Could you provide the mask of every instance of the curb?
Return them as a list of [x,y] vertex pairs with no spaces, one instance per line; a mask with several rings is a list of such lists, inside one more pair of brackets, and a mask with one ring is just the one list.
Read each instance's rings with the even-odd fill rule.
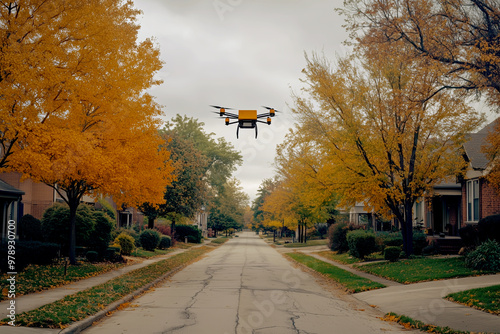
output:
[[176,268],[175,268],[164,274],[158,278],[126,296],[110,304],[104,309],[84,319],[74,323],[68,327],[67,327],[58,333],[63,334],[75,334],[79,333],[89,327],[93,325],[93,323],[100,320],[106,316],[110,312],[117,310],[120,305],[128,302],[134,299],[139,295],[165,280],[165,279],[186,267],[188,265],[182,265]]

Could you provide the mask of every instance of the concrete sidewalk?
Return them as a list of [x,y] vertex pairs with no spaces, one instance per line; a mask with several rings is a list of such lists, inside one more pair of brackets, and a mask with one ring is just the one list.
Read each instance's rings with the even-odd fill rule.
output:
[[[104,283],[114,278],[137,269],[147,266],[151,264],[165,259],[186,251],[187,249],[177,249],[169,253],[152,258],[114,270],[102,274],[97,276],[81,280],[56,288],[16,297],[16,315],[33,310],[47,304],[54,302],[63,298],[68,295],[70,295]],[[59,333],[62,329],[50,329],[23,327],[0,326],[0,333],[32,334],[37,333]],[[7,310],[10,300],[5,300],[0,303],[0,310]],[[202,244],[194,246],[188,249],[200,247],[211,242],[206,242]],[[1,319],[6,317],[0,314]]]
[[351,295],[359,300],[363,301],[385,313],[393,312],[399,315],[405,315],[428,324],[451,328],[457,330],[475,332],[500,333],[500,316],[495,315],[443,299],[448,294],[466,290],[485,287],[500,284],[500,274],[460,278],[410,284],[407,285],[392,281],[354,269],[352,266],[343,265],[320,256],[312,252],[304,251],[309,255],[358,275],[380,283],[386,285],[386,288],[358,293]]

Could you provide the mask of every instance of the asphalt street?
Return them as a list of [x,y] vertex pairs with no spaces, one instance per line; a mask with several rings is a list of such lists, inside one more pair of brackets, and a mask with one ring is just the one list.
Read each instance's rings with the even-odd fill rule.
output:
[[187,267],[167,281],[134,301],[126,308],[116,312],[84,331],[85,334],[112,333],[203,333],[207,334],[216,333],[226,334],[233,333],[274,333],[397,333],[410,332],[397,324],[380,320],[381,312],[370,308],[367,304],[325,284],[313,276],[300,270],[252,232],[245,232],[210,253],[203,259]]

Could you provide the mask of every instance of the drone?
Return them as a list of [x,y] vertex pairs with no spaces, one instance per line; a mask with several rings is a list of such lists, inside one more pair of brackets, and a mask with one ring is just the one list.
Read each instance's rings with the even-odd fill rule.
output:
[[[219,110],[219,111],[214,113],[218,113],[220,117],[225,117],[225,124],[227,125],[234,124],[238,123],[236,135],[239,139],[239,129],[255,129],[255,138],[257,138],[258,132],[257,127],[257,123],[264,123],[270,125],[271,123],[271,117],[274,117],[276,112],[280,112],[274,108],[263,106],[261,106],[269,111],[267,112],[258,114],[257,110],[238,110],[237,115],[236,113],[226,112],[226,110],[236,110],[234,109],[220,106],[210,105],[210,106]],[[262,118],[267,118],[266,121],[260,120]]]

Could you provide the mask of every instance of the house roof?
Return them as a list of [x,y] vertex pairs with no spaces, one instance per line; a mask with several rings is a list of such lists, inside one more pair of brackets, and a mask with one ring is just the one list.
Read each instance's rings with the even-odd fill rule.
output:
[[1,180],[0,181],[0,197],[6,198],[6,197],[10,198],[14,197],[18,197],[25,194],[25,192],[18,189]]
[[499,119],[497,119],[487,125],[476,133],[472,133],[468,135],[469,139],[464,145],[465,152],[470,163],[472,168],[476,170],[482,170],[486,169],[489,162],[489,160],[486,155],[482,151],[482,147],[487,145],[486,138],[490,133],[495,131],[496,124]]

